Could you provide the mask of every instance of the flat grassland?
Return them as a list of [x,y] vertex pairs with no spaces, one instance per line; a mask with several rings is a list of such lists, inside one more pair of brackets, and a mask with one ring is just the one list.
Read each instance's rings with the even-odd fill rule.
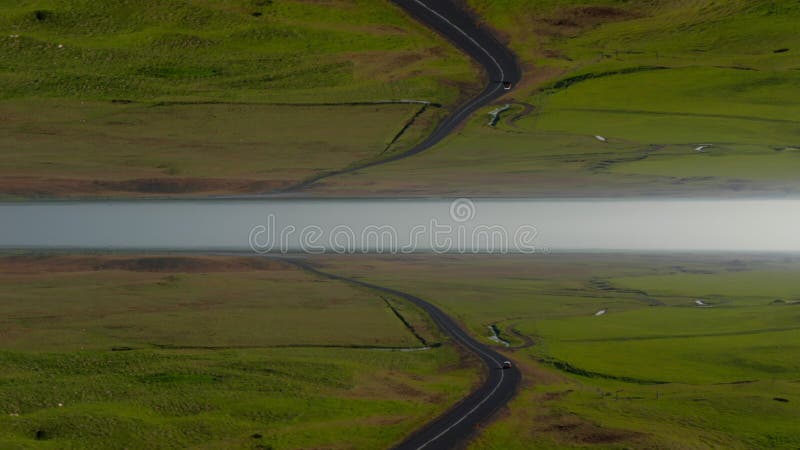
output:
[[5,119],[0,127],[0,194],[9,198],[41,197],[174,196],[263,193],[279,190],[318,173],[390,153],[418,137],[429,125],[422,125],[437,113],[428,109],[396,142],[392,142],[406,123],[424,107],[419,105],[284,106],[249,104],[116,104],[97,102],[65,103],[60,100],[13,100],[0,103],[0,116]]
[[272,448],[388,447],[463,395],[477,378],[448,344],[421,351],[398,351],[393,348],[421,349],[424,345],[395,314],[400,314],[429,345],[442,341],[425,316],[410,305],[327,279],[320,279],[284,263],[256,258],[215,256],[127,255],[11,255],[0,256],[2,330],[0,337],[0,443],[1,448],[183,448],[187,447]]
[[[409,136],[393,143],[397,134],[422,107],[390,103],[369,109],[356,103],[409,99],[451,104],[474,88],[478,73],[468,60],[442,39],[410,19],[389,2],[230,0],[221,2],[170,0],[115,1],[103,0],[0,0],[0,134],[0,194],[7,197],[207,194],[267,192],[287,186],[322,171],[343,168],[356,161],[373,159],[414,142],[442,112],[430,109],[411,125]],[[326,104],[318,108],[285,106],[289,104]]]
[[643,2],[597,1],[588,6],[581,1],[469,0],[479,15],[503,37],[521,58],[526,77],[505,102],[511,105],[495,128],[487,125],[489,108],[475,116],[463,132],[426,153],[393,164],[368,169],[359,176],[329,181],[320,192],[352,194],[378,188],[381,194],[404,192],[419,194],[549,196],[640,195],[756,195],[800,192],[796,174],[800,168],[800,31],[800,6],[791,2],[728,0],[712,3],[679,1]]
[[[0,258],[2,329],[0,337],[0,443],[3,448],[128,447],[169,448],[204,445],[244,448],[387,447],[461,397],[478,378],[448,344],[421,351],[395,351],[399,348],[416,349],[443,341],[424,315],[410,305],[339,282],[315,277],[280,261],[231,256],[12,254]],[[794,256],[556,254],[523,256],[328,256],[308,258],[322,269],[413,293],[440,306],[489,344],[494,333],[510,345],[495,344],[517,362],[526,375],[522,391],[494,423],[484,429],[472,449],[498,449],[570,447],[747,448],[797,448],[800,438],[796,425],[800,412],[800,333],[799,260]],[[415,329],[413,334],[397,314]]]
[[[381,105],[376,113],[355,103],[415,98],[451,106],[477,89],[478,70],[450,44],[413,21],[388,2],[227,0],[223,2],[146,0],[141,2],[0,0],[0,52],[0,160],[14,162],[0,166],[0,197],[194,196],[275,192],[321,173],[380,158],[418,142],[444,115],[447,109],[397,104]],[[506,101],[511,107],[494,127],[487,126],[489,108],[474,116],[461,133],[420,155],[318,183],[311,192],[315,195],[499,195],[524,196],[649,195],[713,196],[800,193],[800,107],[800,7],[790,2],[727,0],[710,4],[672,0],[657,2],[581,1],[471,0],[467,3],[518,53],[526,75]],[[311,110],[284,104],[334,104]]]
[[476,449],[570,448],[590,445],[602,448],[796,448],[800,443],[800,433],[796,425],[800,415],[800,295],[800,261],[795,257],[710,255],[568,255],[466,256],[363,257],[355,263],[331,257],[322,261],[327,270],[406,290],[442,307],[490,344],[491,325],[511,347],[497,346],[517,361],[525,372],[525,387],[506,412],[471,446]]

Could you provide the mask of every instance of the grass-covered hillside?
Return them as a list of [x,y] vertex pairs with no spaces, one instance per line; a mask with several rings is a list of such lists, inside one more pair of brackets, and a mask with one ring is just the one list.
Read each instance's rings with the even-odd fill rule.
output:
[[[38,197],[190,195],[273,192],[325,172],[386,157],[421,140],[454,104],[478,90],[480,72],[448,42],[421,26],[388,1],[184,0],[123,2],[106,0],[0,0],[0,91],[0,160],[12,162],[0,166],[0,197]],[[511,94],[495,128],[487,125],[489,108],[474,116],[462,133],[415,157],[325,180],[312,193],[328,195],[509,195],[532,196],[611,195],[769,195],[800,192],[796,174],[800,166],[800,5],[781,1],[469,0],[476,15],[517,53],[525,76]],[[401,99],[425,100],[445,107],[401,104],[377,105],[375,113],[356,103]],[[296,104],[335,103],[312,112]]]
[[487,126],[488,115],[475,117],[467,131],[425,155],[390,166],[371,169],[360,179],[349,179],[332,188],[339,192],[382,180],[387,191],[409,189],[418,192],[535,195],[611,195],[664,194],[695,195],[740,193],[773,194],[800,190],[796,175],[800,165],[800,8],[796,2],[729,0],[711,2],[676,0],[643,1],[507,0],[494,1],[470,0],[476,11],[518,54],[525,70],[524,80],[511,95],[510,106],[495,129]]
[[[128,1],[94,0],[0,0],[0,159],[11,162],[0,167],[0,195],[15,197],[44,196],[169,195],[249,192],[266,192],[289,185],[321,171],[344,167],[358,160],[371,159],[413,143],[444,111],[419,105],[390,104],[368,109],[351,103],[413,99],[451,105],[476,86],[477,72],[470,62],[445,41],[407,17],[388,1],[224,0],[160,0]],[[409,131],[409,142],[394,139],[419,112]],[[309,110],[292,104],[335,104],[323,110]]]
[[452,88],[442,90],[441,78],[465,79],[470,70],[465,60],[387,2],[260,0],[148,0],[126,1],[92,0],[5,0],[0,3],[0,26],[5,32],[0,38],[0,96],[5,99],[34,96],[99,100],[124,99],[142,101],[162,100],[207,101],[324,101],[329,102],[421,97],[435,101],[453,100],[459,94]]
[[[524,386],[509,407],[470,447],[475,449],[628,448],[684,449],[689,448],[797,448],[800,443],[800,383],[797,376],[800,365],[800,265],[796,257],[715,255],[552,255],[528,256],[420,256],[412,258],[362,257],[357,261],[330,257],[326,262],[327,269],[410,292],[432,302],[463,322],[475,336],[509,354],[524,371]],[[491,327],[510,347],[493,343]]]
[[152,255],[5,255],[0,256],[0,282],[5,288],[0,295],[0,448],[105,449],[240,448],[244,449],[349,448],[387,448],[461,398],[478,376],[440,336],[422,312],[402,301],[311,275],[289,265],[259,258]]

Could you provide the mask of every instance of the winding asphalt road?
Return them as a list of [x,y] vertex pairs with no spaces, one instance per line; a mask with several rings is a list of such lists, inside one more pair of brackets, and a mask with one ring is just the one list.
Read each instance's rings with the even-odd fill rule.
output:
[[[321,271],[303,260],[291,259],[291,263],[315,275],[364,287],[400,298],[412,303],[425,311],[439,328],[456,343],[483,361],[486,371],[484,381],[480,386],[443,414],[412,434],[395,448],[399,450],[450,449],[463,445],[474,435],[478,426],[485,423],[514,396],[521,380],[518,368],[502,369],[501,364],[507,358],[469,336],[454,319],[429,302],[407,293],[355,279]],[[417,20],[443,35],[482,66],[486,72],[487,84],[480,93],[457,108],[435,128],[431,134],[412,148],[383,159],[344,169],[323,174],[291,187],[288,191],[301,191],[323,179],[402,159],[422,152],[432,147],[457,129],[470,114],[504,95],[503,82],[509,82],[513,87],[519,82],[521,75],[515,56],[486,29],[478,26],[474,18],[449,0],[391,0]]]
[[502,369],[501,365],[507,358],[469,336],[456,321],[432,304],[416,296],[389,288],[369,283],[361,280],[321,271],[305,261],[297,259],[281,259],[315,275],[364,287],[400,298],[412,303],[426,312],[440,329],[456,343],[483,361],[486,369],[485,379],[480,386],[446,412],[411,435],[394,448],[398,450],[413,450],[426,449],[433,450],[457,448],[473,437],[478,426],[485,423],[514,396],[521,380],[521,375],[518,368]]
[[422,152],[435,145],[458,128],[472,113],[498,99],[507,92],[503,87],[503,82],[510,82],[512,87],[520,81],[521,73],[515,55],[494,37],[490,31],[478,25],[475,20],[468,12],[457,6],[450,0],[390,0],[415,19],[441,34],[483,67],[488,82],[479,94],[458,107],[435,128],[433,132],[422,141],[413,147],[385,158],[334,171],[323,173],[287,188],[282,192],[296,192],[301,191],[324,179],[399,160]]

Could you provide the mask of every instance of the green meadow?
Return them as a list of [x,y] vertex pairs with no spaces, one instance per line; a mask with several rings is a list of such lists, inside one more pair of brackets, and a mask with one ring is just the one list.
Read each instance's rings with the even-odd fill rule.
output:
[[[456,49],[387,2],[321,2],[256,0],[136,2],[28,0],[0,2],[0,60],[0,112],[6,137],[0,157],[16,161],[0,170],[0,194],[8,198],[49,197],[170,196],[274,192],[324,172],[380,158],[418,143],[453,106],[478,89],[479,71]],[[662,2],[473,0],[467,2],[518,54],[526,76],[505,101],[511,105],[496,127],[487,126],[489,107],[473,117],[460,133],[421,155],[318,184],[312,192],[318,195],[499,195],[522,196],[637,195],[760,195],[796,192],[800,153],[800,109],[799,8],[789,2],[728,0],[712,3],[671,0]],[[352,103],[399,99],[425,100],[445,106],[428,109],[411,122],[421,106],[382,105],[374,116]],[[316,112],[283,104],[334,103]]]
[[[478,377],[421,312],[404,301],[306,273],[282,262],[249,257],[106,254],[7,254],[0,261],[3,332],[0,336],[0,442],[4,448],[103,448],[215,446],[230,448],[388,447],[462,397]],[[488,449],[597,447],[602,448],[794,448],[798,446],[800,319],[796,258],[771,256],[554,254],[525,256],[323,256],[310,261],[326,270],[413,293],[440,306],[489,345],[492,326],[510,346],[493,345],[517,362],[524,374],[523,388],[505,411],[479,434],[471,448]]]
[[[434,101],[444,101],[460,95],[453,89],[442,89],[438,82],[442,77],[467,78],[471,69],[460,55],[439,42],[434,35],[401,14],[398,9],[385,2],[361,2],[335,5],[322,2],[253,0],[203,1],[155,0],[114,2],[103,0],[5,0],[0,3],[0,26],[6,31],[0,40],[0,56],[3,60],[0,87],[3,98],[38,97],[103,100],[178,101],[298,102],[303,101],[349,102],[380,99],[425,97]],[[411,71],[423,72],[410,78]]]
[[799,8],[790,2],[729,0],[712,3],[678,1],[646,2],[599,1],[590,3],[574,1],[471,0],[470,4],[507,42],[520,58],[526,76],[505,101],[512,106],[494,128],[487,125],[489,108],[476,115],[462,132],[422,155],[387,166],[373,168],[327,187],[330,192],[358,193],[376,184],[386,191],[466,195],[564,196],[593,195],[761,195],[798,192],[796,173],[800,167],[800,57]]
[[[2,329],[0,336],[0,448],[329,448],[384,448],[392,445],[461,397],[478,378],[453,348],[445,343],[423,314],[409,304],[306,273],[287,264],[255,258],[152,255],[6,255],[0,258]],[[413,334],[397,316],[398,313],[415,329]],[[426,351],[415,333],[433,347]]]
[[[415,99],[449,106],[475,88],[476,71],[469,61],[442,39],[410,19],[388,2],[325,2],[248,0],[204,1],[13,0],[0,2],[0,114],[2,125],[0,155],[0,195],[7,198],[48,197],[170,196],[273,192],[322,172],[378,158],[416,143],[444,111],[410,104],[358,105],[364,103]],[[398,135],[419,112],[406,134]]]
[[418,257],[407,259],[365,257],[356,265],[332,258],[326,261],[329,269],[400,289],[404,288],[434,303],[461,320],[470,331],[491,344],[489,326],[495,326],[511,347],[497,346],[516,360],[525,373],[524,388],[502,415],[471,446],[477,449],[565,448],[591,446],[601,448],[796,448],[800,441],[796,424],[800,416],[800,363],[800,306],[797,258],[772,256],[680,255],[578,255]]
[[[168,103],[156,104],[122,104],[52,100],[11,100],[0,104],[0,114],[8,117],[0,126],[0,193],[9,198],[42,197],[175,196],[241,193],[264,193],[284,188],[323,171],[345,167],[355,162],[389,154],[413,141],[423,133],[440,110],[426,107],[416,124],[394,142],[406,122],[419,113],[423,106],[394,104],[339,106],[335,105],[193,104]],[[369,121],[370,127],[355,126]]]

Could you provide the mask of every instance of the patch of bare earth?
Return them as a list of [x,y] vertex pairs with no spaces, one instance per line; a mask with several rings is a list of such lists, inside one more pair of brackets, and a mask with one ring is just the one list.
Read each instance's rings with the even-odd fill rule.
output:
[[574,414],[551,413],[537,418],[541,424],[541,430],[552,435],[558,440],[566,442],[589,444],[613,444],[625,442],[629,442],[638,438],[640,434],[632,431],[604,428],[585,420]]
[[[396,81],[401,80],[407,77],[409,72],[409,68],[413,66],[428,57],[435,57],[434,51],[429,51],[428,54],[421,52],[396,52],[374,51],[362,51],[364,52],[346,53],[342,55],[341,60],[352,62],[364,77],[376,79],[385,79],[388,81]],[[415,69],[418,71],[413,73],[420,74],[419,69]]]
[[405,379],[396,373],[370,374],[373,378],[360,382],[356,386],[348,392],[349,396],[353,398],[372,398],[406,400],[411,399],[431,404],[437,404],[446,400],[446,396],[441,393],[436,393],[423,391],[413,386]]
[[[619,8],[608,6],[580,6],[562,10],[549,17],[545,18],[544,22],[550,26],[563,29],[557,34],[564,32],[576,31],[597,26],[603,23],[615,21],[626,20],[635,17],[633,13]],[[556,30],[549,30],[552,32]]]
[[365,419],[360,422],[365,425],[383,426],[387,426],[396,425],[408,419],[408,417],[404,416],[373,416]]
[[[507,409],[495,420],[507,420],[512,416],[523,425],[530,439],[535,441],[545,435],[557,442],[567,445],[617,444],[630,445],[643,442],[646,435],[633,431],[610,428],[599,425],[565,409],[560,403],[573,392],[572,388],[562,390],[536,393],[530,398],[530,407],[518,405],[514,408]],[[517,365],[523,374],[522,392],[531,392],[536,385],[565,385],[569,380],[562,374],[542,366],[524,356],[514,356],[518,351],[511,349],[501,350],[517,361]]]
[[1,177],[0,182],[0,195],[14,197],[27,197],[32,198],[53,197],[108,196],[140,196],[144,194],[155,196],[174,196],[202,194],[206,195],[233,194],[253,194],[270,192],[290,185],[292,181],[274,180],[248,180],[192,178],[147,178],[123,180],[100,180],[23,177]]
[[585,31],[606,23],[629,20],[642,16],[638,12],[610,6],[588,5],[587,6],[567,7],[544,13],[534,7],[522,12],[514,18],[516,31],[511,33],[494,28],[491,30],[506,43],[521,42],[536,42],[528,54],[522,53],[518,54],[524,75],[520,83],[511,95],[513,100],[515,94],[522,96],[535,91],[544,84],[560,77],[572,70],[554,66],[534,66],[530,61],[542,58],[573,61],[570,56],[557,49],[552,47],[552,43],[558,43],[564,38],[576,37]]

